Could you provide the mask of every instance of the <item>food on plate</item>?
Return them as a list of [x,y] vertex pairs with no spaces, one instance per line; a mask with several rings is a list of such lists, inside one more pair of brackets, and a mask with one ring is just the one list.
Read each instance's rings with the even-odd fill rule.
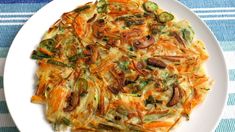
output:
[[38,79],[35,93],[30,100],[34,103],[45,104],[45,111],[46,119],[52,124],[54,131],[60,131],[68,129],[74,131],[169,131],[185,116],[188,120],[192,109],[203,101],[211,85],[211,81],[208,77],[204,69],[203,65],[208,58],[204,43],[194,37],[195,34],[190,24],[186,20],[178,21],[173,14],[160,8],[157,3],[145,0],[100,0],[93,3],[91,2],[78,7],[72,11],[64,13],[58,21],[46,32],[37,48],[32,53],[31,58],[37,60],[38,67],[36,73]]

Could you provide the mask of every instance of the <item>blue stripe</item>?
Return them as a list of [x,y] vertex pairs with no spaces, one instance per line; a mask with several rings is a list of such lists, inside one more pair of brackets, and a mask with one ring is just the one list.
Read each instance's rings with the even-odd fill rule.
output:
[[213,32],[219,41],[231,41],[235,40],[235,30],[232,29],[235,29],[235,22],[234,20],[230,20],[224,21],[216,20],[218,21],[206,21],[207,24]]
[[0,130],[0,132],[19,132],[19,130],[15,127],[1,127]]
[[38,11],[41,7],[45,5],[47,3],[29,3],[25,4],[0,4],[0,12],[34,12]]
[[1,30],[0,35],[0,47],[10,47],[11,44],[15,36],[19,30],[22,26],[23,25],[16,25],[12,26],[0,26],[0,32]]
[[209,0],[211,1],[205,0],[195,0],[197,1],[193,0],[178,0],[187,6],[191,8],[200,8],[204,7],[208,8],[213,7],[233,7],[235,5],[235,1],[233,0]]
[[22,17],[26,17],[30,18],[32,15],[33,14],[20,15],[1,15],[0,13],[0,17],[3,18],[9,18],[13,17],[11,18]]
[[200,18],[206,18],[219,17],[235,17],[235,14],[224,14],[216,15],[218,14],[215,14],[211,15],[206,15],[200,16],[199,14]]
[[235,81],[235,69],[230,69],[229,72],[229,80],[231,81]]
[[226,10],[194,10],[195,13],[207,13],[220,12],[224,12],[222,13],[227,12],[234,12],[235,10],[235,9],[228,9]]
[[215,132],[234,132],[235,128],[235,126],[234,123],[235,125],[235,120],[233,119],[222,119],[219,124]]
[[[0,20],[0,23],[16,23],[14,22],[18,23],[16,22],[24,23],[29,19],[25,19],[27,20]],[[9,27],[9,26],[8,25],[8,27]]]
[[[235,105],[235,93],[231,93],[230,95],[229,93],[228,102],[227,100],[227,105]],[[235,112],[235,111],[234,110],[234,112]]]
[[52,0],[1,0],[0,3],[4,3],[2,4],[7,3],[38,3],[49,2]]
[[9,113],[7,105],[5,101],[0,101],[0,113]]
[[0,76],[0,89],[3,88],[3,78],[4,77]]

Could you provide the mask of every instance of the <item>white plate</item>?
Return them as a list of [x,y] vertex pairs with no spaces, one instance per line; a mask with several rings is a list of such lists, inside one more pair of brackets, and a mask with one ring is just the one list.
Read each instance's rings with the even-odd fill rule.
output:
[[[23,132],[48,132],[52,130],[49,124],[45,119],[42,106],[30,103],[30,99],[34,92],[35,82],[36,61],[29,59],[33,49],[35,49],[44,33],[64,12],[69,11],[84,3],[88,2],[90,0],[55,0],[44,7],[33,16],[22,28],[15,38],[10,49],[6,62],[4,76],[4,87],[8,108],[19,130]],[[181,123],[176,130],[182,132],[206,132],[213,131],[217,125],[226,101],[227,95],[227,85],[228,80],[226,67],[223,55],[216,39],[204,23],[193,13],[187,8],[176,1],[170,0],[156,0],[160,7],[173,13],[180,19],[186,19],[190,21],[199,39],[203,40],[206,44],[210,57],[206,65],[208,74],[215,80],[215,84],[204,102],[192,112],[190,121]]]

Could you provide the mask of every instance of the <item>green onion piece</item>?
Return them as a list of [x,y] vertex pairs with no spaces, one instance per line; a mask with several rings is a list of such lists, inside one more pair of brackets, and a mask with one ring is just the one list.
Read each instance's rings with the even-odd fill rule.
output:
[[86,5],[79,7],[73,11],[76,11],[74,12],[80,13],[82,11],[86,10],[90,8],[90,5]]
[[169,22],[170,21],[174,19],[174,16],[171,14],[167,12],[162,12],[159,16],[159,21],[163,23]]
[[67,127],[68,126],[71,124],[70,120],[65,117],[63,117],[62,119],[63,125],[64,123]]
[[148,83],[148,81],[141,81],[139,85],[139,89],[142,90]]
[[143,8],[148,12],[153,12],[157,10],[158,9],[158,5],[155,3],[151,1],[148,1],[143,4]]
[[34,50],[31,56],[32,59],[39,60],[46,58],[50,58],[51,56],[44,54],[39,51]]
[[50,59],[50,60],[47,61],[47,63],[59,66],[64,67],[68,67],[68,65],[61,62]]

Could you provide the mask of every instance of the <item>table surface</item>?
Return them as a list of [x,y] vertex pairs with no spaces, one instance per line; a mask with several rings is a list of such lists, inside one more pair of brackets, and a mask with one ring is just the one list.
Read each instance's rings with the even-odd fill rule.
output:
[[[221,120],[219,124],[216,129],[216,132],[231,132],[235,131],[235,60],[232,59],[235,55],[235,0],[178,0],[188,7],[193,11],[203,20],[204,20],[213,32],[219,41],[222,49],[225,56],[229,74],[229,87],[228,92],[229,97]],[[16,34],[25,22],[37,11],[51,0],[0,0],[0,132],[16,132],[18,131],[9,113],[4,96],[3,79],[3,74],[5,61],[10,45]]]

